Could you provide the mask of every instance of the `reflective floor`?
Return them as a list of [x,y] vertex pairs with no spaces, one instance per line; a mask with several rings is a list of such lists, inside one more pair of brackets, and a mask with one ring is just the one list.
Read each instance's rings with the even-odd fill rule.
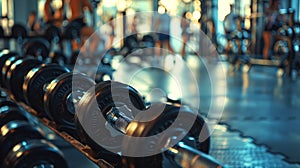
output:
[[[115,79],[122,82],[130,84],[143,94],[149,101],[159,98],[163,99],[165,95],[171,95],[175,97],[180,97],[184,103],[193,106],[199,105],[200,113],[205,117],[209,123],[213,123],[211,129],[213,130],[211,154],[229,167],[300,167],[294,163],[300,163],[300,79],[291,80],[287,77],[277,78],[276,73],[278,68],[272,67],[260,67],[256,66],[252,67],[249,73],[243,73],[239,71],[229,71],[229,65],[225,62],[220,62],[216,64],[211,68],[204,66],[203,60],[191,55],[187,57],[186,62],[181,62],[179,56],[171,58],[171,56],[159,59],[153,64],[153,58],[130,57],[116,68]],[[187,65],[188,69],[184,68],[182,64]],[[158,89],[160,93],[155,93]],[[214,71],[209,74],[208,71]],[[197,86],[194,85],[196,80]]]

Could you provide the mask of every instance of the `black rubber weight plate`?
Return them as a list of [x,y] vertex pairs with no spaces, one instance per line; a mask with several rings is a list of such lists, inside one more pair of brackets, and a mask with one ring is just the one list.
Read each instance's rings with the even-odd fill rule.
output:
[[7,88],[11,91],[14,96],[16,100],[21,101],[25,101],[24,97],[23,96],[23,90],[22,86],[24,82],[24,78],[29,71],[33,68],[38,66],[42,64],[42,62],[36,59],[32,58],[27,58],[25,59],[16,61],[11,67],[7,74],[7,79],[8,83]]
[[27,103],[35,109],[39,113],[43,113],[44,111],[44,107],[43,98],[45,91],[47,85],[54,79],[60,75],[64,73],[70,72],[66,67],[60,66],[56,64],[52,64],[46,65],[44,64],[37,68],[33,68],[27,75],[24,82],[23,87],[24,97]]

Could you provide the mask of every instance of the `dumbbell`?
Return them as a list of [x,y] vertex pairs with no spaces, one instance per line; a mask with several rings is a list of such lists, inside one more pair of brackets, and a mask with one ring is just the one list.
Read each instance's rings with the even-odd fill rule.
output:
[[55,43],[56,44],[60,42],[62,37],[61,36],[61,32],[60,28],[56,27],[58,26],[53,25],[49,25],[46,29],[44,35],[47,40],[51,43]]
[[[140,95],[135,89],[127,85],[110,81],[97,84],[94,90],[87,93],[83,96],[78,105],[78,110],[75,115],[75,119],[78,129],[78,133],[83,143],[88,144],[94,150],[104,149],[93,140],[90,135],[96,136],[97,142],[101,142],[101,145],[112,150],[117,151],[123,147],[127,151],[151,150],[150,148],[151,144],[146,144],[144,149],[137,149],[144,145],[142,144],[131,143],[130,139],[124,139],[122,147],[118,140],[119,137],[115,132],[113,137],[112,135],[111,128],[107,129],[99,129],[102,128],[108,128],[107,124],[109,125],[120,133],[133,137],[145,137],[157,134],[169,127],[174,121],[179,113],[180,107],[169,105],[164,105],[166,106],[162,114],[153,120],[148,122],[141,122],[133,121],[133,117],[138,116],[139,111],[145,110],[146,108]],[[164,154],[170,156],[170,158],[179,157],[180,154],[187,154],[194,157],[197,165],[201,162],[202,164],[217,167],[217,162],[201,152],[208,153],[209,147],[209,138],[200,143],[199,140],[198,135],[208,134],[208,131],[204,121],[201,117],[197,115],[197,119],[190,130],[183,130],[189,133],[179,144],[172,148],[170,147]],[[158,154],[150,157],[136,158],[124,157],[123,162],[126,166],[131,167],[132,165],[136,165],[136,167],[161,167],[163,154]],[[190,108],[186,107],[182,109],[185,120],[195,116]],[[180,124],[184,124],[184,121],[177,121],[175,128],[181,129]],[[161,109],[162,104],[157,103],[153,108],[155,113],[155,109]],[[93,104],[96,100],[99,107],[94,107]],[[83,129],[84,125],[92,129],[91,130]],[[178,155],[174,154],[174,151],[181,151]],[[96,116],[98,115],[103,115],[106,119]],[[192,148],[185,144],[193,144]],[[174,162],[179,161],[179,162],[184,160],[174,160]],[[110,93],[113,89],[114,94]],[[95,100],[93,99],[95,94]]]
[[22,43],[23,41],[28,35],[26,28],[21,24],[14,24],[11,29],[11,36],[16,39],[17,39],[17,41],[18,43]]
[[27,104],[37,111],[39,114],[43,114],[45,112],[44,109],[43,97],[48,84],[54,79],[60,75],[64,73],[70,72],[70,70],[65,67],[55,64],[43,64],[30,70],[25,77],[22,87],[23,91],[23,95],[26,103]]
[[2,100],[0,103],[0,128],[4,125],[11,121],[12,120],[17,120],[22,121],[31,122],[30,118],[26,112],[15,103],[11,101],[7,100]]
[[16,61],[11,65],[6,74],[6,78],[7,88],[13,95],[15,100],[23,102],[25,101],[25,99],[23,95],[23,90],[22,86],[24,82],[24,78],[30,70],[42,64],[43,62],[32,57],[28,57]]
[[[43,131],[35,126],[33,124],[32,120],[28,114],[14,102],[6,100],[0,102],[0,161],[0,167],[20,167],[20,165],[27,167],[34,167],[29,165],[25,166],[23,162],[26,161],[26,164],[32,163],[36,164],[42,161],[39,153],[36,152],[40,151],[44,155],[44,161],[39,165],[45,164],[45,160],[54,165],[58,166],[62,165],[66,165],[66,164],[60,151],[56,147],[49,143],[41,139],[45,139]],[[23,148],[21,151],[20,148],[16,149],[15,144],[16,146],[19,142],[19,147],[21,144]],[[49,158],[45,157],[47,154]],[[5,161],[2,159],[6,158]]]
[[133,35],[130,35],[126,37],[125,37],[124,41],[124,45],[121,50],[121,54],[122,52],[124,56],[126,56],[131,53],[135,50],[139,48],[139,43],[137,37],[137,35],[135,34],[131,34]]
[[[67,59],[65,55],[61,52],[57,51],[50,52],[51,48],[51,44],[50,43],[46,38],[38,37],[39,38],[34,38],[28,39],[24,45],[24,50],[25,50],[24,54],[27,55],[31,55],[42,61],[46,62],[47,63],[58,63],[61,65],[67,64]],[[50,37],[53,38],[55,37]]]
[[[210,140],[208,136],[209,132],[204,120],[197,114],[196,119],[189,131],[183,126],[190,120],[192,120],[195,114],[191,109],[185,106],[179,106],[171,104],[157,103],[152,105],[152,108],[151,112],[155,112],[165,106],[163,112],[157,117],[153,118],[153,120],[146,122],[138,122],[141,120],[149,120],[151,117],[147,115],[134,119],[138,121],[132,121],[123,128],[121,127],[118,128],[114,126],[114,128],[121,130],[126,130],[126,135],[128,135],[123,142],[123,149],[129,153],[136,152],[143,150],[151,152],[156,146],[167,151],[154,155],[139,158],[135,157],[123,157],[123,163],[125,167],[130,167],[131,165],[135,165],[135,167],[162,167],[162,166],[166,158],[172,167],[220,167],[220,163],[208,155],[209,152]],[[114,106],[109,112],[105,113],[102,111],[108,120],[108,122],[112,124],[117,123],[112,120],[112,115],[117,115],[121,112]],[[155,138],[151,142],[143,141],[137,143],[131,142],[131,137],[148,137],[153,135]],[[163,131],[171,127],[174,127],[168,132],[172,132],[159,138],[156,137],[159,134]],[[124,120],[121,115],[120,118],[115,120]],[[137,149],[142,146],[144,146],[144,148]],[[179,119],[175,118],[180,115]],[[186,132],[185,136],[181,135]],[[176,126],[172,124],[176,122]],[[172,142],[173,140],[177,143]],[[206,138],[208,139],[201,139]]]
[[[1,51],[0,52],[0,67],[2,71],[2,67],[5,65],[6,60],[10,58],[11,57],[19,55],[18,53],[9,51],[10,50],[5,49]],[[0,78],[0,83],[2,87],[3,82],[2,84],[2,78]]]
[[12,147],[16,144],[22,139],[37,137],[41,134],[36,134],[37,130],[32,128],[32,122],[28,114],[21,108],[18,105],[11,101],[7,100],[4,100],[0,102],[0,156],[0,166],[2,162],[1,158],[2,159],[3,159]]
[[7,81],[8,81],[7,78],[7,74],[9,70],[14,63],[19,60],[24,59],[27,57],[28,57],[30,56],[26,56],[24,57],[19,55],[16,55],[9,57],[5,62],[3,66],[4,67],[0,67],[2,71],[1,70],[0,77],[2,80],[2,87],[5,88],[9,87]]
[[[74,126],[73,117],[74,119],[74,113],[73,100],[79,99],[78,97],[73,98],[71,92],[72,94],[72,82],[77,85],[84,84],[80,86],[86,90],[95,84],[94,83],[93,80],[86,76],[81,74],[72,75],[72,73],[67,73],[62,75],[55,78],[56,74],[53,76],[47,74],[50,73],[55,73],[56,69],[53,70],[53,66],[59,69],[58,75],[64,72],[68,72],[64,68],[57,65],[53,65],[51,69],[45,65],[48,68],[41,69],[36,72],[38,76],[32,75],[35,77],[29,78],[27,82],[34,86],[40,82],[28,81],[31,80],[39,81],[43,79],[51,84],[43,84],[37,87],[43,87],[42,93],[38,93],[38,95],[43,95],[41,99],[42,99],[44,106],[42,107],[35,107],[45,110],[47,116],[54,120],[58,125],[69,126]],[[11,84],[10,89],[16,99],[21,101],[26,99],[21,93],[23,92],[22,84],[24,83],[24,77],[30,70],[39,65],[41,65],[41,62],[35,59],[31,58],[20,60],[14,63],[7,74],[7,83]],[[81,93],[78,89],[77,94]],[[76,95],[80,97],[82,95]],[[26,90],[30,89],[30,87]],[[29,95],[29,99],[31,98]]]
[[[85,92],[82,91],[86,90],[95,85],[94,81],[86,75],[73,73],[64,67],[57,65],[51,64],[53,65],[46,65],[36,68],[36,70],[32,69],[27,75],[23,84],[23,89],[25,100],[29,105],[36,109],[39,114],[45,112],[46,116],[54,121],[60,128],[69,133],[72,134],[75,132],[74,116],[76,104]],[[81,86],[75,92],[75,96],[72,91],[72,85]]]
[[47,40],[47,39],[40,37],[36,37],[38,38],[34,38],[28,39],[24,45],[24,55],[31,55],[42,61],[46,61],[49,56],[50,51],[50,44]]
[[67,163],[64,159],[63,154],[53,145],[45,140],[43,132],[38,128],[24,121],[15,120],[1,127],[0,136],[0,149],[1,167],[6,168],[32,167],[38,166],[42,166],[67,167]]
[[56,146],[49,142],[43,139],[32,139],[28,140],[24,140],[13,147],[13,148],[7,155],[4,160],[3,168],[18,168],[23,167],[44,168],[49,168],[58,167],[67,168],[68,166],[63,154]]
[[[89,77],[83,74],[68,72],[70,73],[65,73],[57,77],[49,83],[46,89],[45,93],[43,97],[44,103],[44,109],[47,115],[58,125],[63,127],[68,130],[65,130],[70,133],[74,133],[75,127],[74,118],[75,112],[75,108],[77,104],[86,91],[90,88],[95,85],[95,82]],[[72,85],[76,86],[76,90],[73,91]]]
[[44,136],[41,130],[26,121],[14,120],[12,120],[6,124],[1,127],[0,136],[0,152],[1,150],[0,157],[1,159],[5,157],[12,148],[17,144],[23,140],[32,139],[44,139]]
[[7,88],[12,92],[15,97],[16,100],[20,101],[24,101],[24,99],[22,89],[22,85],[24,81],[24,77],[32,68],[37,67],[37,66],[42,64],[43,62],[31,56],[19,57],[21,56],[11,55],[10,57],[0,58],[1,61],[5,61],[5,65],[1,68],[1,64],[0,67],[2,70],[2,76],[0,76],[3,82],[3,87]]
[[[116,167],[120,167],[121,160],[120,156],[109,151],[98,145],[84,130],[81,124],[77,124],[79,123],[79,117],[77,113],[79,111],[76,111],[75,116],[75,121],[77,129],[77,135],[78,135],[81,142],[86,145],[89,145],[94,152],[102,158],[106,160]],[[135,102],[134,104],[135,104],[138,109],[143,110],[145,107],[144,103],[140,97],[140,96],[136,90],[130,86],[116,82],[113,82],[114,85],[117,92],[120,93],[120,97],[116,98],[117,99],[123,102],[131,102],[131,100]],[[105,82],[101,82],[103,87],[102,88],[104,92],[101,93],[108,96],[103,99],[104,103],[105,104],[110,102],[110,99],[112,99],[107,91],[109,91],[111,85],[110,81],[103,81]],[[85,93],[81,99],[80,100],[77,106],[77,110],[86,106],[84,105],[88,105],[90,98],[86,98],[89,94]],[[102,140],[110,144],[107,146],[115,146],[119,147],[121,145],[117,143],[116,144],[114,138],[109,139],[109,138],[105,139]],[[104,138],[105,137],[109,137],[110,136],[110,132],[108,131],[106,132],[93,132],[96,134]],[[129,92],[130,98],[126,97],[121,97],[122,94],[126,93]],[[96,121],[94,122],[97,126],[98,128],[98,121],[94,120]],[[99,87],[95,92],[95,93],[99,92]],[[96,88],[90,88],[93,90]],[[103,104],[98,104],[101,105]],[[86,121],[89,122],[91,121]]]

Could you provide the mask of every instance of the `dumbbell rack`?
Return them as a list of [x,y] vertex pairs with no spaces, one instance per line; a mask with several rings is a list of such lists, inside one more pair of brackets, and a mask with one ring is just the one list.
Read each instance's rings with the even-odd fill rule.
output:
[[111,168],[115,167],[103,159],[94,158],[92,149],[88,146],[84,145],[66,132],[62,132],[57,129],[57,125],[52,121],[48,120],[50,119],[38,117],[38,113],[35,110],[24,103],[22,102],[17,102],[9,91],[5,89],[1,88],[7,95],[9,98],[9,99],[13,101],[21,107],[25,109],[31,116],[32,117],[36,118],[39,122],[51,130],[57,135],[62,138],[80,152],[90,160],[98,166],[102,168]]

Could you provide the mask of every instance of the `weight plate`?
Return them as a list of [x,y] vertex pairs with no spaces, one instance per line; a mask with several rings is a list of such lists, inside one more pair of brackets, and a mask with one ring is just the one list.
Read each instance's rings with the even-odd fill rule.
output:
[[68,166],[67,162],[65,161],[63,153],[54,145],[51,143],[46,141],[46,140],[35,139],[33,140],[26,140],[21,142],[13,147],[13,150],[10,151],[4,161],[3,168],[25,168],[42,167],[67,168]]
[[128,48],[130,51],[139,47],[139,45],[138,41],[137,36],[136,34],[131,34],[133,35],[130,35],[126,37],[125,38],[124,43],[124,47]]
[[24,46],[25,54],[26,55],[31,55],[35,57],[40,60],[46,60],[48,58],[49,54],[50,43],[45,39],[43,38],[32,38],[27,41]]
[[[135,151],[142,151],[143,154],[148,154],[149,152],[149,157],[123,157],[123,163],[125,163],[126,167],[130,167],[130,165],[134,165],[137,167],[162,167],[162,154],[150,155],[153,151],[159,151],[163,149],[167,146],[171,147],[179,142],[172,142],[175,144],[168,144],[171,137],[177,140],[180,140],[184,142],[189,139],[193,139],[195,141],[193,143],[189,142],[185,142],[188,144],[192,144],[192,147],[197,149],[205,153],[209,152],[210,141],[208,128],[203,118],[197,115],[196,119],[191,129],[187,130],[184,128],[187,123],[187,121],[191,120],[195,117],[195,113],[192,110],[185,106],[177,106],[166,104],[162,113],[157,117],[152,120],[147,115],[139,116],[141,118],[135,118],[135,120],[128,125],[126,134],[128,135],[123,142],[122,147],[124,147],[124,151],[128,151],[130,153],[139,153]],[[148,137],[153,136],[153,140],[141,141],[131,141],[130,138],[131,136],[138,137]],[[155,104],[150,111],[154,112],[155,108],[160,109],[165,104]],[[146,122],[138,122],[146,119],[150,121]],[[160,136],[159,134],[163,132]]]
[[30,118],[26,112],[18,107],[15,107],[7,105],[8,106],[4,106],[0,107],[0,128],[4,125],[11,121],[15,120],[31,122],[30,121],[29,117]]
[[23,85],[23,92],[26,103],[36,110],[37,110],[38,113],[43,113],[44,111],[44,106],[43,99],[46,88],[49,83],[58,76],[64,73],[70,72],[67,68],[56,64],[51,64],[45,65],[47,64],[42,64],[41,66],[31,69],[26,76]]
[[63,155],[59,150],[59,149],[52,144],[43,140],[27,140],[29,141],[24,141],[21,143],[15,146],[13,151],[10,152],[8,156],[9,159],[5,159],[5,163],[3,167],[25,167],[64,167],[68,167]]
[[[11,52],[7,50],[3,50],[0,54],[0,67],[1,71],[2,69],[5,64],[6,60],[10,58],[10,57],[17,56],[18,54],[14,52]],[[3,82],[2,84],[2,78],[0,78],[0,83],[2,87]]]
[[0,134],[0,158],[4,158],[15,145],[24,140],[33,139],[44,139],[44,136],[42,131],[38,128],[33,126],[29,123],[25,121],[12,121],[1,127]]
[[155,47],[155,41],[153,36],[148,34],[148,35],[143,36],[142,41],[144,45],[145,48],[150,48]]
[[[74,120],[75,110],[74,103],[76,104],[84,94],[84,92],[96,84],[92,79],[85,75],[81,74],[74,74],[71,72],[69,73],[65,73],[59,76],[52,81],[47,87],[46,91],[44,95],[44,108],[48,116],[52,118],[58,125],[65,125],[74,126]],[[76,93],[79,95],[75,99],[72,95],[72,85],[75,85],[77,88]]]
[[13,56],[6,60],[4,66],[3,65],[1,74],[2,82],[2,86],[5,88],[7,88],[8,84],[7,77],[7,73],[9,70],[12,64],[18,60],[22,59],[22,57],[20,56]]
[[53,25],[51,25],[47,27],[45,31],[45,37],[49,42],[53,42],[52,41],[56,43],[58,43],[61,39],[61,32],[60,28],[57,27]]
[[21,24],[14,24],[11,29],[11,35],[12,37],[18,39],[16,38],[21,38],[23,39],[27,37],[27,31],[25,27],[26,26],[24,26]]
[[29,71],[35,67],[36,67],[42,64],[42,62],[32,57],[28,57],[21,60],[18,60],[11,65],[11,67],[7,73],[7,83],[8,81],[7,87],[11,92],[14,96],[14,97],[17,101],[21,101],[24,102],[25,100],[23,96],[23,90],[22,86],[24,82],[24,78]]
[[[103,147],[110,150],[115,152],[120,151],[120,145],[122,140],[122,136],[117,135],[113,135],[110,129],[107,129],[106,125],[106,121],[104,117],[99,117],[99,115],[105,115],[113,107],[118,107],[125,106],[129,109],[131,109],[132,116],[134,116],[140,111],[145,109],[145,105],[142,98],[138,92],[132,87],[128,85],[113,81],[106,81],[97,84],[95,88],[91,88],[81,99],[78,104],[78,108],[75,115],[75,119],[79,136],[83,143],[88,144],[93,150],[98,151],[104,150]],[[98,108],[94,106],[94,102],[98,104]],[[94,101],[95,96],[97,101],[97,102]]]

